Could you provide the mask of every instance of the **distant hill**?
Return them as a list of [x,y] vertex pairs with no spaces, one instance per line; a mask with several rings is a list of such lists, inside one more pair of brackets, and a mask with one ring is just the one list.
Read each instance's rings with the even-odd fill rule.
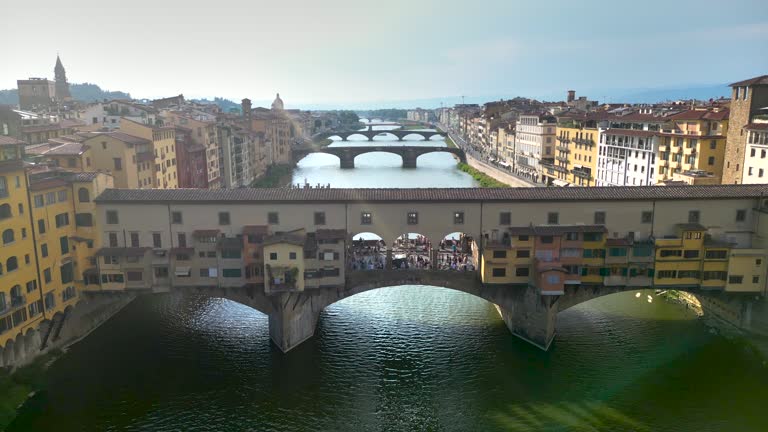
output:
[[221,108],[223,112],[229,112],[234,109],[238,112],[241,110],[241,105],[233,101],[224,98],[216,97],[212,100],[206,99],[194,99],[191,101],[206,104],[216,104]]
[[[120,91],[114,91],[102,90],[98,85],[89,83],[84,83],[80,84],[70,84],[70,91],[74,99],[79,101],[90,102],[106,99],[131,99],[130,94]],[[6,90],[0,90],[0,104],[9,105],[18,105],[18,93],[17,89],[8,89]]]

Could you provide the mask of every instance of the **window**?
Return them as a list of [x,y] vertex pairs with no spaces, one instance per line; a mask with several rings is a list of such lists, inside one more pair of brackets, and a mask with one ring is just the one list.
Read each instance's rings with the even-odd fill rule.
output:
[[527,235],[520,235],[519,234],[518,239],[521,242],[525,242],[529,241],[529,236]]
[[183,248],[187,247],[186,236],[186,234],[184,233],[177,233],[178,245],[178,247],[182,247]]
[[25,239],[27,237],[27,233],[26,228],[22,228],[21,231],[21,235],[22,239]]
[[60,243],[61,253],[64,254],[70,253],[69,252],[68,236],[63,236],[61,237],[60,238]]
[[223,249],[221,252],[221,257],[225,259],[239,259],[242,257],[242,253],[240,250],[234,249]]
[[632,252],[633,257],[648,257],[653,255],[653,247],[650,245],[635,245],[633,248],[633,254]]
[[407,215],[407,224],[412,225],[417,225],[418,223],[418,213],[416,212],[408,212]]
[[45,199],[46,205],[51,205],[56,203],[56,193],[54,192],[49,192],[45,194]]
[[549,212],[547,216],[547,223],[550,224],[558,224],[559,222],[559,213],[555,212]]
[[296,260],[297,257],[295,252],[289,252],[289,259],[292,260]]
[[606,213],[603,211],[596,211],[594,214],[594,224],[600,225],[604,225],[606,220]]
[[175,256],[176,261],[189,261],[190,259],[190,255],[185,253],[176,253]]
[[108,235],[108,243],[109,247],[118,247],[118,240],[117,233],[113,232],[109,232]]
[[504,250],[494,250],[492,255],[494,259],[495,258],[506,258],[507,256],[507,252]]
[[361,225],[368,225],[372,224],[372,214],[368,212],[362,212],[361,215]]
[[620,248],[609,248],[609,256],[614,257],[623,257],[627,256],[627,248],[623,248],[619,247]]
[[155,267],[154,270],[154,274],[155,278],[159,279],[163,279],[168,278],[168,268],[166,267]]
[[728,276],[728,283],[733,284],[742,284],[743,282],[743,276],[732,275],[734,276]]
[[715,165],[715,158],[714,156],[710,156],[709,158],[708,156],[708,165],[713,166]]
[[727,272],[723,271],[704,271],[703,274],[703,280],[720,280],[724,281],[727,280]]
[[663,249],[659,251],[659,256],[663,258],[670,257],[681,257],[682,255],[682,250],[677,250]]
[[43,195],[41,194],[34,196],[34,204],[35,208],[39,208],[44,206],[44,202]]
[[49,253],[47,244],[43,243],[41,246],[41,255],[43,258],[48,257]]
[[132,232],[129,234],[130,238],[130,246],[133,247],[137,248],[140,244],[139,239],[139,233],[137,232]]
[[12,216],[11,206],[8,204],[4,204],[0,205],[0,219],[4,219],[11,218]]
[[707,250],[705,253],[705,259],[727,259],[728,250]]
[[58,202],[63,202],[67,201],[67,191],[65,190],[60,190],[62,191],[58,191],[57,194]]
[[224,278],[238,278],[242,277],[242,271],[240,268],[228,269],[224,268],[222,272]]
[[317,225],[325,225],[326,223],[326,217],[325,212],[315,212],[314,215],[314,224]]
[[506,275],[506,269],[504,268],[493,268],[492,271],[492,276],[495,277],[505,277]]
[[700,272],[697,270],[680,270],[679,272],[678,270],[677,278],[692,278],[699,279],[700,277]]
[[744,222],[746,219],[746,215],[747,211],[743,209],[740,209],[736,211],[736,222]]
[[602,240],[602,233],[598,233],[593,232],[589,233],[584,233],[584,241],[587,242],[597,242]]
[[564,236],[566,241],[578,241],[579,239],[579,233],[577,232],[566,232]]
[[20,215],[23,215],[24,213],[24,208],[23,204],[19,203],[18,206],[18,211]]
[[69,225],[69,220],[68,213],[60,213],[62,214],[57,214],[55,217],[55,224],[57,228],[61,228],[60,227]]
[[179,211],[175,211],[171,212],[171,223],[174,224],[182,224],[183,222],[182,213]]
[[694,258],[698,258],[699,256],[699,250],[685,250],[683,254],[684,258],[692,259]]
[[9,196],[8,187],[7,182],[5,177],[0,177],[0,198],[4,198]]
[[273,225],[279,224],[279,214],[276,212],[269,212],[268,215],[268,224]]
[[511,213],[509,212],[501,212],[499,216],[499,224],[502,225],[510,225],[511,223]]
[[114,167],[115,171],[121,171],[122,169],[122,159],[120,158],[113,158],[114,163]]
[[519,258],[529,258],[530,256],[530,250],[526,249],[524,250],[517,250],[516,253],[516,257]]
[[153,241],[153,247],[156,248],[162,248],[162,240],[161,233],[152,233]]
[[139,282],[143,280],[143,272],[141,271],[127,271],[126,276],[128,282]]
[[82,187],[78,189],[78,201],[82,203],[86,202],[90,202],[89,192],[87,188]]
[[43,272],[44,280],[45,283],[50,283],[52,280],[51,270],[50,268],[46,268]]
[[230,223],[230,216],[229,212],[219,212],[218,215],[219,225],[229,225]]
[[453,219],[454,224],[459,225],[464,224],[464,212],[460,211],[454,212]]
[[674,270],[662,270],[657,273],[657,277],[660,279],[669,278],[675,278],[677,272]]
[[14,231],[11,229],[7,229],[3,231],[2,236],[2,241],[4,245],[6,244],[13,243],[15,240],[14,235]]
[[76,213],[75,216],[75,225],[78,227],[93,227],[93,219],[91,213]]
[[700,211],[696,210],[690,210],[688,214],[688,222],[691,223],[699,223],[700,221]]
[[529,268],[527,267],[520,267],[516,268],[516,276],[521,277],[525,277],[529,276]]
[[271,252],[269,255],[269,259],[273,261],[278,259],[278,254],[275,252]]
[[118,212],[114,210],[107,210],[106,213],[106,223],[109,224],[118,224],[119,222]]
[[61,282],[64,284],[71,283],[74,279],[73,265],[71,262],[60,266]]
[[759,275],[753,275],[752,279],[752,283],[755,284],[759,283]]
[[552,244],[553,242],[553,236],[549,235],[544,235],[546,236],[540,236],[540,240],[542,244]]

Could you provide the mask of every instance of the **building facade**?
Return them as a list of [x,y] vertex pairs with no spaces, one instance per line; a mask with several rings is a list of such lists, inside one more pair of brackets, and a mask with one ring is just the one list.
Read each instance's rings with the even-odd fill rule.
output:
[[762,110],[768,106],[768,75],[761,76],[731,84],[732,90],[732,96],[730,105],[729,128],[727,135],[725,154],[725,165],[723,169],[723,184],[736,184],[741,183],[744,176],[744,162],[746,155],[745,151],[747,146],[746,141],[747,136],[744,132],[744,128],[751,123],[755,117],[768,114]]

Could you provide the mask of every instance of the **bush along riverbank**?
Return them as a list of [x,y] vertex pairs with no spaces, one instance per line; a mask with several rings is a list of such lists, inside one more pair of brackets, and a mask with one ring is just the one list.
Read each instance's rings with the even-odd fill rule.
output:
[[18,368],[11,372],[11,369],[0,369],[0,430],[4,430],[16,416],[17,410],[26,400],[37,392],[43,389],[45,385],[45,372],[52,362],[63,353],[59,350],[54,350],[34,360],[31,364]]
[[274,188],[287,186],[292,183],[293,170],[293,166],[287,165],[276,165],[268,167],[266,175],[254,181],[251,186],[255,188]]
[[462,171],[469,174],[479,183],[481,187],[488,188],[506,188],[510,187],[510,186],[497,180],[490,176],[472,167],[465,163],[458,163],[457,168]]

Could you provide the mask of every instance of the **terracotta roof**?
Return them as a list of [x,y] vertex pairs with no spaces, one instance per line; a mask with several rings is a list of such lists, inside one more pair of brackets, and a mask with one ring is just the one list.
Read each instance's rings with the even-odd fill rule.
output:
[[94,172],[78,172],[72,174],[69,178],[70,181],[75,182],[91,182],[100,175],[108,175],[104,173]]
[[100,136],[108,136],[126,143],[135,144],[144,144],[151,143],[151,141],[138,137],[121,132],[117,131],[111,132],[102,132],[94,134],[90,139],[96,138]]
[[472,202],[489,201],[562,201],[653,200],[722,199],[755,198],[768,194],[768,183],[745,185],[642,186],[591,187],[511,188],[422,188],[400,189],[295,189],[285,188],[265,189],[249,188],[227,189],[107,189],[94,200],[101,203],[176,203],[279,202],[379,202],[434,201]]
[[62,129],[61,124],[52,124],[32,126],[22,126],[22,131],[25,133],[29,133],[49,131],[53,131]]
[[744,129],[753,130],[768,130],[768,123],[751,123],[744,126]]
[[26,144],[25,142],[9,136],[0,136],[0,145],[22,145]]
[[285,233],[279,233],[267,237],[264,241],[264,246],[268,245],[282,243],[286,243],[304,247],[305,243],[305,235],[301,235]]
[[64,186],[68,184],[67,180],[62,178],[50,178],[37,181],[31,182],[29,188],[30,191],[38,191]]
[[768,85],[768,74],[760,76],[745,80],[730,84],[731,87],[741,86],[764,85]]
[[717,112],[709,110],[695,110],[689,110],[673,115],[668,118],[671,120],[721,120],[728,119],[729,115],[729,110],[727,109],[720,110]]

